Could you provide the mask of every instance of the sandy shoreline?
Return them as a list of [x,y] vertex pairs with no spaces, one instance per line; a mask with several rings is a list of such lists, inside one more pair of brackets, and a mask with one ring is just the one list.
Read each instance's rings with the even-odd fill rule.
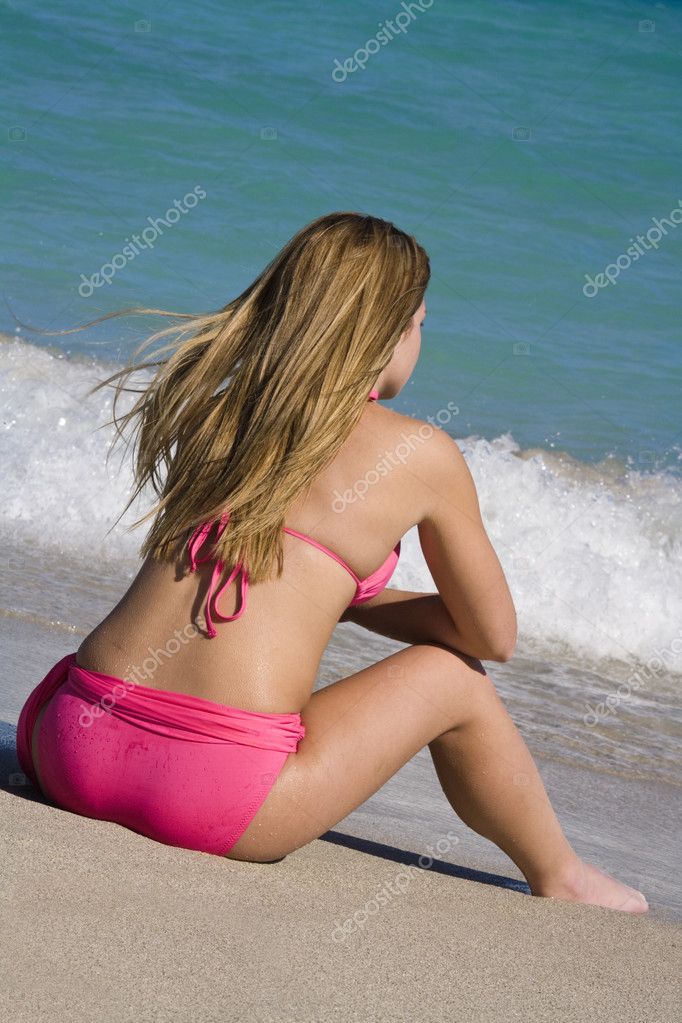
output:
[[[559,903],[425,869],[401,884],[406,869],[392,860],[319,840],[273,865],[239,863],[161,845],[116,825],[82,818],[34,800],[30,788],[0,792],[5,883],[2,897],[3,959],[0,1001],[3,1018],[19,1021],[146,1020],[368,1021],[468,1019],[487,1020],[665,1021],[677,1019],[681,929],[676,925],[594,908]],[[344,938],[336,925],[361,915],[379,890],[395,893]]]
[[[540,758],[537,762],[567,833],[582,855],[646,892],[653,910],[645,918],[526,896],[517,867],[498,849],[466,828],[448,809],[425,750],[328,835],[274,865],[244,864],[164,846],[118,826],[79,817],[45,804],[30,787],[9,784],[18,767],[14,751],[16,717],[25,697],[54,661],[77,646],[81,630],[47,623],[27,612],[3,616],[5,669],[0,697],[0,813],[5,883],[2,887],[3,962],[0,971],[0,1011],[11,1021],[172,1020],[312,1021],[500,1020],[657,1021],[678,1019],[681,930],[674,893],[679,855],[674,823],[679,790],[671,786],[622,778]],[[359,641],[347,630],[339,635],[321,667],[320,682],[331,680]],[[418,869],[419,856],[451,831],[456,837],[429,869]],[[363,635],[363,657],[381,656],[377,639]]]

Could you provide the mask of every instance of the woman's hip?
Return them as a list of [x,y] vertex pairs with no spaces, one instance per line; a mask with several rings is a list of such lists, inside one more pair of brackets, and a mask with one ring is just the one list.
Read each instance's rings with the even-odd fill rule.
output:
[[45,796],[58,806],[84,816],[115,822],[163,843],[224,855],[241,835],[265,799],[290,753],[295,751],[304,730],[298,715],[259,715],[193,698],[140,687],[134,694],[120,685],[124,681],[81,671],[73,659],[59,685],[46,686],[47,677],[30,697],[22,714],[23,764],[29,759],[24,735],[46,701],[38,698],[52,688],[37,738],[39,767]]

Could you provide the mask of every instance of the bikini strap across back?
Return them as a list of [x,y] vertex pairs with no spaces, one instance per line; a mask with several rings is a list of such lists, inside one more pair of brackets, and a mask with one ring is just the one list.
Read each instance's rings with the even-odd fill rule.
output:
[[[237,563],[224,583],[216,592],[215,588],[225,568],[223,560],[216,558],[205,604],[205,614],[207,634],[211,639],[217,635],[213,621],[213,617],[221,621],[231,621],[241,617],[246,607],[248,588],[248,570],[241,562]],[[400,540],[381,568],[362,581],[343,559],[314,539],[287,527],[283,527],[284,531],[303,539],[329,555],[346,568],[356,582],[356,594],[350,606],[369,600],[385,587],[396,566],[400,551]],[[208,540],[213,527],[217,526],[216,536],[211,546],[220,538],[229,520],[229,512],[224,512],[216,524],[215,520],[203,523],[194,530],[187,544],[191,572],[195,572],[198,566],[211,560],[212,553],[200,558],[199,551]],[[219,597],[237,576],[241,576],[239,608],[232,615],[223,615],[219,610],[217,604]],[[373,388],[370,392],[368,400],[378,400],[379,389]]]

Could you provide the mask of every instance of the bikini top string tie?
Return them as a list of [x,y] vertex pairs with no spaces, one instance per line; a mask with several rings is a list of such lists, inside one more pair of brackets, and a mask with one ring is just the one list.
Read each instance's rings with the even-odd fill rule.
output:
[[[220,559],[216,559],[206,598],[205,609],[207,635],[212,638],[217,635],[213,622],[213,617],[221,621],[232,621],[241,616],[245,609],[248,589],[248,571],[240,562],[235,565],[232,571],[218,591],[214,590],[224,570],[224,562]],[[202,524],[195,529],[187,545],[190,563],[190,572],[196,571],[198,565],[211,560],[212,553],[200,558],[198,552],[206,541],[215,523],[211,521]],[[241,572],[240,603],[237,611],[230,615],[223,615],[218,609],[218,599],[225,589]],[[229,512],[223,512],[218,523],[216,541],[220,538],[229,520]],[[210,610],[213,604],[213,616]]]
[[[215,587],[225,568],[222,559],[216,559],[206,598],[205,613],[207,634],[211,639],[217,635],[211,612],[211,603],[213,607],[213,616],[221,621],[231,621],[241,617],[246,607],[248,584],[248,571],[241,562],[237,563],[219,590],[215,591]],[[198,565],[211,560],[212,554],[208,554],[204,557],[199,557],[198,552],[207,540],[215,521],[211,520],[200,525],[193,532],[187,545],[190,563],[190,572],[196,571]],[[241,572],[240,603],[236,612],[226,616],[219,611],[217,604],[219,598],[225,589]],[[229,520],[229,512],[225,511],[221,516],[218,522],[216,540],[220,538]],[[379,396],[378,388],[372,388],[367,400],[377,400]]]

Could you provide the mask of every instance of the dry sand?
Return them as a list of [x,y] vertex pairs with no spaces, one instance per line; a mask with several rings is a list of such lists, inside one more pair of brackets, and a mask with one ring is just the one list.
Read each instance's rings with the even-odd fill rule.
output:
[[[678,1021],[681,929],[678,925],[601,909],[567,904],[426,870],[408,872],[396,861],[319,840],[273,865],[241,863],[161,845],[116,825],[82,818],[38,801],[29,786],[0,791],[3,875],[2,898],[3,953],[0,980],[0,1015],[10,1021],[226,1021],[475,1021]],[[356,915],[381,889],[394,891],[358,930],[342,939],[336,924]]]

